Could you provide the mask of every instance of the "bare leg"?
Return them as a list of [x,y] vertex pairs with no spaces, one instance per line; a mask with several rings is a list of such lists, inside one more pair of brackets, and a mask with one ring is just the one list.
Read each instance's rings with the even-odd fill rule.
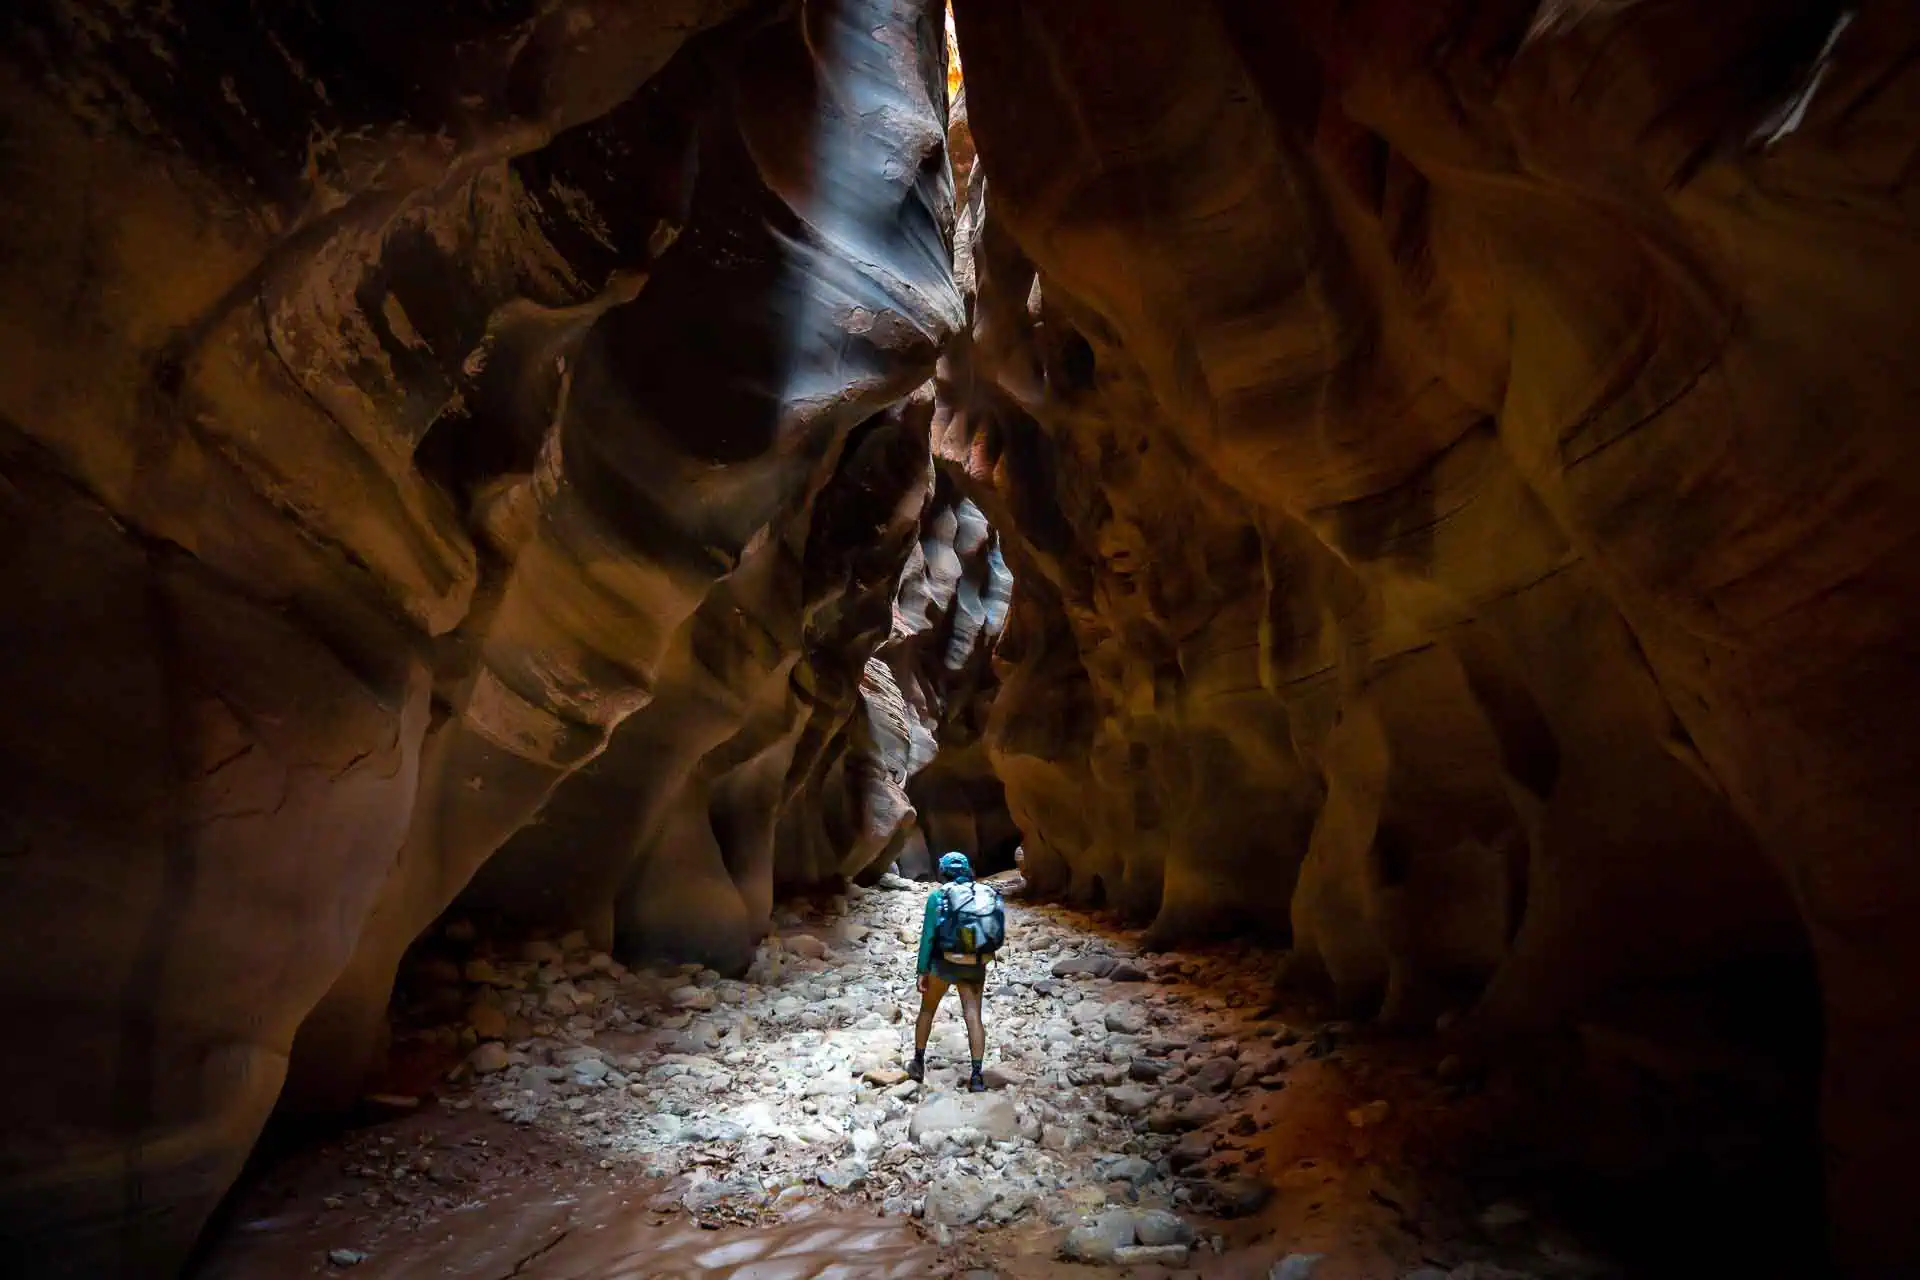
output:
[[[919,1056],[924,1054],[936,1011],[950,984],[940,978],[929,975],[928,987],[923,994],[915,1028],[915,1055]],[[970,1029],[978,1017],[971,1014]],[[965,990],[963,986],[961,998],[965,999]]]
[[971,1057],[976,1063],[984,1057],[985,1037],[983,1019],[983,984],[962,983],[957,986],[967,1030]]

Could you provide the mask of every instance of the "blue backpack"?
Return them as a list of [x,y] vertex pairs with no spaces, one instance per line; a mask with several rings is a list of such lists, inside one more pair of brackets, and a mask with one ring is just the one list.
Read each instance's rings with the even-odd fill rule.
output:
[[1000,893],[994,887],[977,882],[949,884],[942,889],[940,909],[935,928],[935,941],[940,952],[974,956],[989,956],[1000,948],[1005,940],[1005,911]]

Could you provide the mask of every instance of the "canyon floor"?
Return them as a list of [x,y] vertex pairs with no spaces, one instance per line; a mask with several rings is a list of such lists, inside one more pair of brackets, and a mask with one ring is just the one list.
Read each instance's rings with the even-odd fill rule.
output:
[[966,1045],[956,997],[948,997],[935,1027],[924,1086],[904,1079],[914,1017],[913,962],[925,887],[891,877],[880,887],[788,907],[742,981],[697,968],[632,972],[573,937],[497,957],[457,925],[414,956],[404,985],[391,1094],[369,1100],[369,1121],[324,1140],[270,1147],[234,1198],[199,1271],[218,1280],[273,1276],[545,1278],[1082,1275],[1489,1280],[1620,1275],[1532,1204],[1461,1176],[1450,1131],[1482,1129],[1488,1079],[1426,1040],[1376,1038],[1271,1002],[1277,954],[1241,946],[1156,955],[1102,917],[1010,900],[1008,941],[987,990],[989,1092],[965,1094]]

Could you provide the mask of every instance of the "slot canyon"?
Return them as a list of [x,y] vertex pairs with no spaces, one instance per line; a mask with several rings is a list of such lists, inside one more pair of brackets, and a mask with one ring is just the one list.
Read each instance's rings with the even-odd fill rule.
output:
[[[1920,7],[1900,0],[368,0],[17,0],[0,19],[0,991],[14,1039],[0,1066],[0,1275],[68,1278],[868,1276],[1467,1280],[1920,1275],[1920,566],[1920,45]],[[987,968],[987,1091],[971,1093],[957,1005],[941,1006],[924,1081],[909,1079],[921,906],[949,850],[1007,894],[1008,944]]]

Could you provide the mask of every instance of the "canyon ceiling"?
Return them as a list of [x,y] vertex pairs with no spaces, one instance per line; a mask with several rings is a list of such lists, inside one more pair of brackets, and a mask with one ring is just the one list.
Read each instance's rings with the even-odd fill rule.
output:
[[0,1068],[0,1230],[18,1275],[173,1275],[271,1115],[350,1103],[381,1062],[389,991],[405,949],[448,910],[498,931],[584,931],[621,955],[744,967],[780,891],[921,864],[930,845],[1023,865],[1035,890],[1115,908],[1163,945],[1254,933],[1292,941],[1285,986],[1326,992],[1346,1015],[1499,1043],[1557,1033],[1651,1062],[1678,1050],[1759,1073],[1818,1124],[1836,1260],[1857,1275],[1920,1263],[1912,1201],[1920,1152],[1920,566],[1920,10],[1899,0],[1442,0],[953,0],[966,88],[950,75],[946,14],[928,0],[496,0],[487,4],[24,1],[0,21],[0,919],[4,1008],[55,1053],[9,1054]]

